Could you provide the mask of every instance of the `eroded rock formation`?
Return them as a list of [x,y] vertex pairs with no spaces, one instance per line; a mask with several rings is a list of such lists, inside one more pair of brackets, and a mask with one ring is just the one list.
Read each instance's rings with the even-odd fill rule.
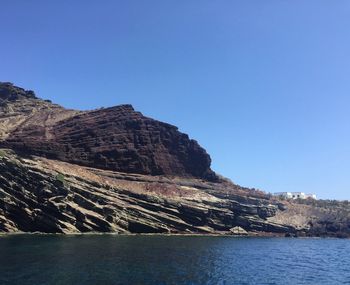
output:
[[9,232],[35,232],[60,233],[99,232],[132,233],[217,233],[236,234],[234,227],[239,226],[252,233],[268,233],[283,234],[287,232],[295,233],[293,227],[268,221],[277,211],[277,205],[272,205],[263,197],[243,197],[230,185],[211,183],[196,179],[171,179],[163,177],[128,174],[79,166],[63,162],[36,157],[26,158],[20,157],[8,150],[1,150],[0,158],[0,231]]
[[66,109],[49,101],[41,100],[32,92],[16,87],[9,83],[0,83],[0,232],[31,232],[64,233],[99,232],[126,233],[182,233],[243,235],[316,236],[350,236],[350,210],[347,202],[312,201],[296,202],[279,200],[259,191],[241,187],[217,176],[210,168],[211,159],[205,150],[174,126],[145,117],[128,105],[85,112]]
[[33,91],[26,91],[9,83],[1,83],[0,88],[0,129],[0,146],[14,149],[24,152],[75,163],[82,165],[124,172],[157,175],[165,175],[202,178],[208,180],[217,180],[215,173],[210,169],[211,159],[204,149],[200,147],[198,143],[182,133],[174,126],[145,117],[140,112],[136,112],[131,105],[123,105],[115,107],[85,112],[67,110],[59,106],[37,98]]

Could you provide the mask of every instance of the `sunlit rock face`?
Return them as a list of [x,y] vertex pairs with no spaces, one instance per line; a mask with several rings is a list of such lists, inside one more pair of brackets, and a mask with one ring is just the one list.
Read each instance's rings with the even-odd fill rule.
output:
[[0,146],[12,148],[30,154],[35,154],[87,166],[124,172],[154,175],[163,175],[200,178],[213,181],[217,179],[215,174],[210,168],[211,161],[210,157],[198,143],[179,131],[176,127],[144,116],[139,112],[135,111],[131,105],[123,105],[115,107],[84,112],[73,110],[68,110],[49,101],[42,100],[36,97],[33,91],[28,91],[8,83],[0,83],[0,102],[1,106],[0,123]]

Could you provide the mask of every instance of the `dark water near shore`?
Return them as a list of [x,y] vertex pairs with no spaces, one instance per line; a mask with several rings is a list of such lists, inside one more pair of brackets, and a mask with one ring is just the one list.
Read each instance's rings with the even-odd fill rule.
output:
[[202,237],[158,236],[114,236],[110,235],[72,236],[8,236],[0,237],[0,284],[38,285],[43,284],[204,284],[350,284],[350,240],[330,239],[292,239],[258,238]]

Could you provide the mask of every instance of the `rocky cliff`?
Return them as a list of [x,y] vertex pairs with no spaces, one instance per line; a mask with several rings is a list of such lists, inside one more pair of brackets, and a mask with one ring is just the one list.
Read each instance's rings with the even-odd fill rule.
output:
[[[0,232],[35,232],[58,233],[102,232],[125,233],[183,233],[250,235],[295,235],[350,236],[350,210],[345,207],[335,208],[331,216],[327,211],[328,204],[306,205],[277,200],[262,192],[238,186],[216,175],[210,168],[211,159],[205,150],[174,126],[148,118],[137,112],[129,105],[91,111],[68,110],[56,104],[37,98],[34,92],[25,90],[8,83],[1,83],[0,91]],[[338,213],[342,215],[342,219],[337,218]]]
[[239,226],[250,232],[269,232],[279,234],[294,232],[294,228],[266,220],[277,212],[277,207],[264,199],[237,195],[233,188],[196,179],[171,178],[122,173],[85,167],[58,161],[35,157],[23,158],[8,150],[2,150],[0,161],[0,231],[9,232],[35,232],[60,233],[99,232],[135,233],[227,233]]
[[196,141],[189,139],[188,135],[182,133],[174,126],[145,117],[140,112],[136,112],[131,105],[125,105],[85,112],[65,109],[48,101],[41,100],[36,97],[33,91],[26,91],[9,83],[1,83],[0,88],[0,125],[1,129],[0,138],[0,146],[14,149],[27,154],[34,154],[87,166],[93,166],[99,168],[125,172],[155,175],[167,175],[202,178],[208,180],[215,180],[216,176],[210,168],[211,161],[210,157],[206,152]]

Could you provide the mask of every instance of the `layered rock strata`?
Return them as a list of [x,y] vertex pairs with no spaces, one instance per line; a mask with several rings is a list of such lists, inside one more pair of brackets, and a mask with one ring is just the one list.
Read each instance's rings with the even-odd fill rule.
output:
[[88,233],[92,232],[131,233],[225,234],[232,235],[323,236],[350,237],[350,211],[349,202],[327,201],[283,201],[256,190],[241,187],[215,174],[210,168],[211,160],[205,150],[174,126],[145,117],[128,105],[90,111],[68,110],[50,101],[37,98],[33,91],[28,91],[8,83],[0,83],[0,233],[27,232],[60,233]]
[[115,107],[84,112],[73,110],[68,110],[49,101],[45,101],[37,98],[33,91],[26,91],[9,83],[1,83],[0,88],[0,146],[14,149],[27,154],[34,154],[87,166],[123,172],[156,175],[163,175],[200,178],[213,181],[217,179],[216,175],[210,168],[211,161],[210,157],[198,143],[179,131],[176,127],[144,116],[139,112],[135,111],[131,105],[123,105]]
[[20,157],[9,150],[1,150],[0,165],[0,232],[31,232],[64,233],[99,232],[128,233],[183,233],[212,234],[234,234],[235,230],[229,230],[238,226],[251,233],[273,233],[277,234],[294,233],[295,229],[287,225],[270,222],[268,218],[274,215],[279,208],[275,205],[271,205],[268,200],[252,197],[241,199],[241,195],[231,186],[219,185],[195,179],[174,179],[122,173],[79,166],[58,161],[35,157],[27,158]]

